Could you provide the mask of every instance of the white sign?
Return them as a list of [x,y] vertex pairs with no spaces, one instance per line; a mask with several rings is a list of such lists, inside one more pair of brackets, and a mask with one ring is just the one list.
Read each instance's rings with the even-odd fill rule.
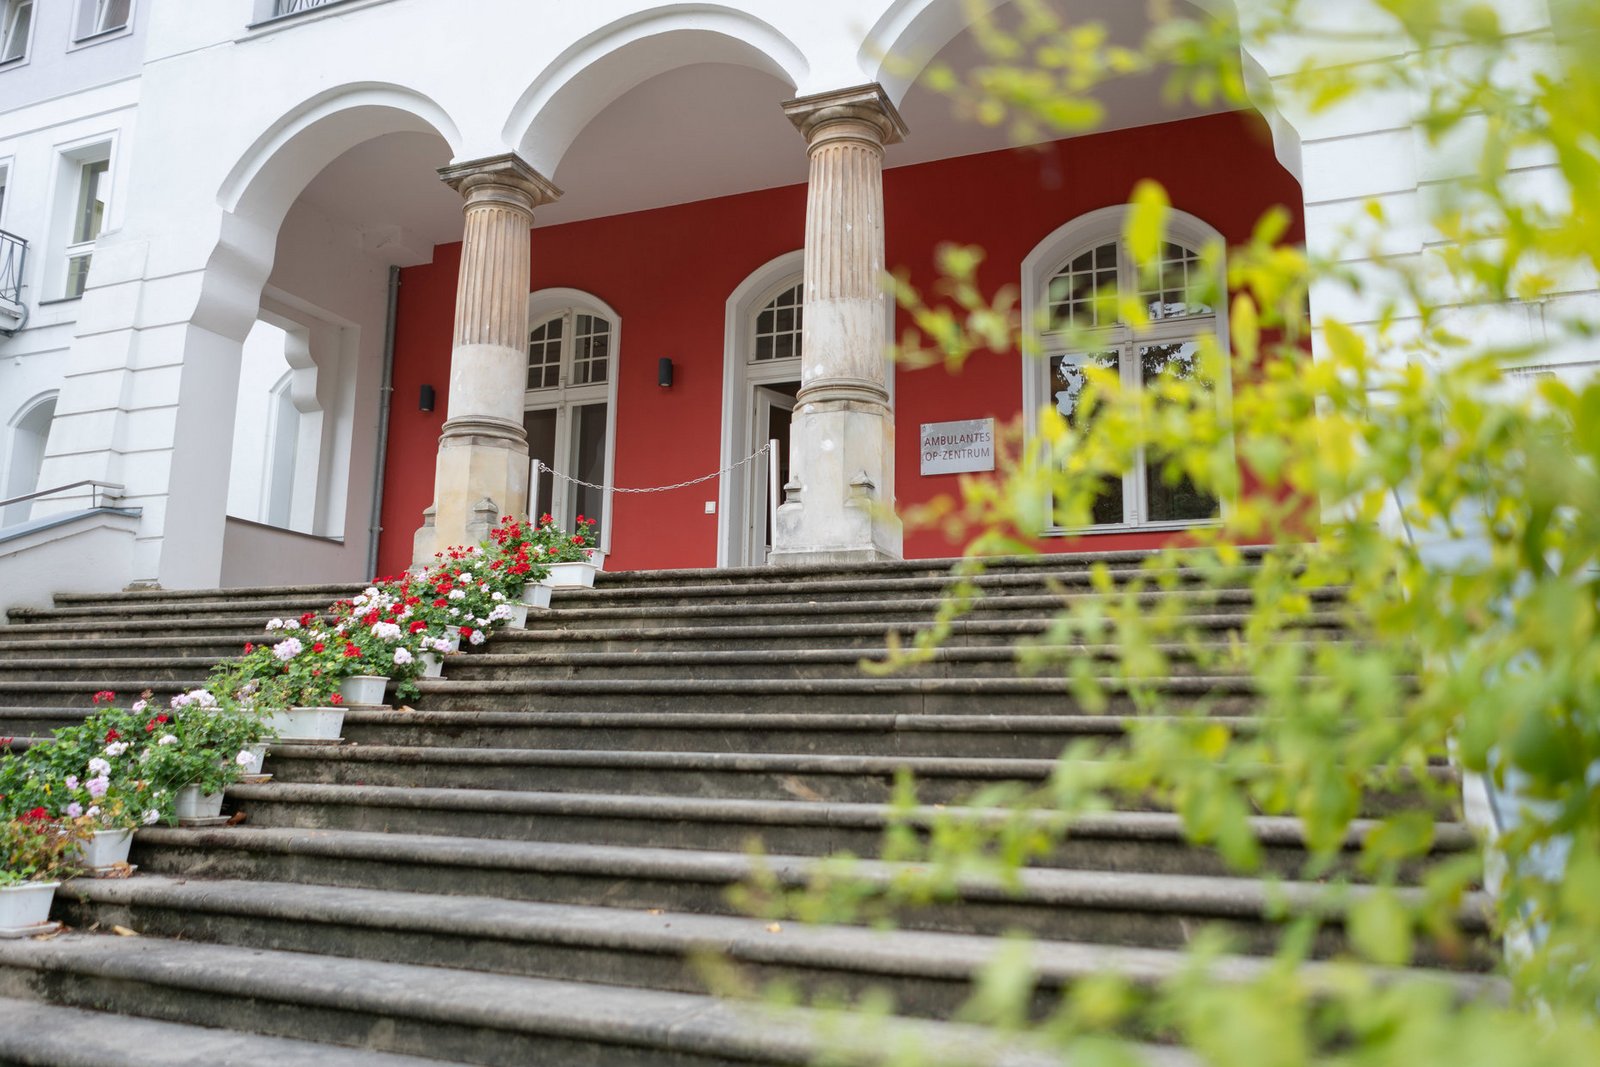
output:
[[991,471],[995,469],[994,442],[994,418],[921,424],[920,472],[923,476],[954,473]]

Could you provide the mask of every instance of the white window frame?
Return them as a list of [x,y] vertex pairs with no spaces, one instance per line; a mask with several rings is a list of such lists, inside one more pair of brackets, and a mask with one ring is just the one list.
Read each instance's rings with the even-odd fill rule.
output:
[[[114,26],[102,26],[108,6],[114,0],[76,0],[77,10],[73,13],[72,42],[73,49],[116,39],[131,33],[136,15],[137,0],[128,0],[128,10],[126,20]],[[85,26],[86,18],[90,24]]]
[[[38,3],[34,0],[27,0],[30,11],[28,28],[22,38],[22,50],[11,58],[0,59],[0,71],[27,64],[33,52],[33,39],[37,28],[38,18]],[[23,4],[17,0],[0,0],[0,56],[4,55],[5,47],[10,41],[10,35],[14,27],[15,13]]]
[[[525,390],[523,411],[548,410],[556,411],[556,441],[555,464],[558,470],[569,466],[574,432],[573,408],[602,402],[606,404],[604,495],[604,509],[597,539],[600,556],[610,554],[615,513],[615,475],[618,384],[620,379],[621,317],[607,304],[591,294],[572,288],[551,288],[531,292],[528,302],[528,333],[556,315],[568,318],[568,326],[563,329],[561,345],[560,383],[553,387]],[[581,313],[604,319],[611,327],[606,382],[571,385],[573,332],[569,324]],[[561,524],[570,520],[565,514],[571,499],[571,489],[561,478],[554,478],[551,510]],[[530,482],[530,511],[534,506],[538,486]],[[527,343],[524,347],[524,375],[526,371]]]
[[[75,299],[83,296],[83,291],[73,292],[71,284],[74,261],[81,258],[91,260],[99,237],[107,228],[111,211],[112,163],[109,144],[105,144],[104,154],[90,152],[81,156],[68,156],[73,164],[69,167],[67,229],[64,235],[63,256],[64,260],[61,272],[61,291],[63,299]],[[85,170],[102,164],[104,168],[97,191],[105,205],[100,224],[93,237],[80,241],[74,239],[79,219],[86,208],[83,199]],[[84,283],[86,291],[87,277],[85,272]]]
[[[1215,282],[1218,295],[1213,313],[1153,321],[1138,331],[1121,324],[1084,329],[1084,343],[1068,345],[1063,334],[1049,330],[1047,292],[1050,281],[1071,259],[1094,246],[1115,242],[1118,246],[1118,284],[1120,293],[1136,293],[1138,272],[1125,250],[1123,237],[1129,206],[1117,205],[1089,212],[1058,227],[1034,247],[1023,261],[1021,277],[1023,323],[1030,336],[1022,378],[1025,439],[1031,448],[1039,443],[1039,416],[1043,408],[1054,401],[1049,382],[1051,361],[1057,356],[1118,350],[1122,388],[1139,387],[1138,347],[1191,339],[1212,332],[1225,353],[1228,349],[1226,266],[1217,264]],[[1052,525],[1040,533],[1047,537],[1190,529],[1221,526],[1232,502],[1220,499],[1218,516],[1194,520],[1147,521],[1147,469],[1142,448],[1135,465],[1123,479],[1123,522],[1067,527]],[[1219,232],[1196,216],[1169,208],[1165,240],[1199,251],[1222,237]],[[1225,408],[1231,395],[1231,378],[1225,366],[1223,380],[1217,383],[1217,402]],[[1053,502],[1047,501],[1047,514],[1054,514]]]
[[11,178],[13,163],[12,157],[6,156],[0,156],[0,230],[6,229],[5,225],[7,213],[6,209],[9,198],[8,193],[12,183]]

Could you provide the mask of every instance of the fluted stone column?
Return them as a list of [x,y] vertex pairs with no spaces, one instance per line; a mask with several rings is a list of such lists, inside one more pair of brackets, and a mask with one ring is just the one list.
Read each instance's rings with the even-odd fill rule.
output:
[[464,196],[464,231],[456,304],[447,411],[437,457],[434,501],[414,539],[414,561],[424,563],[443,547],[479,541],[500,516],[527,512],[530,460],[523,423],[528,337],[527,304],[530,288],[530,233],[535,207],[558,199],[561,191],[516,156],[507,155],[451,166],[440,171],[441,178]]
[[894,426],[888,391],[890,368],[886,303],[882,175],[883,147],[903,139],[907,127],[879,85],[867,86],[789,100],[783,109],[807,140],[810,164],[805,243],[803,330],[800,386],[791,431],[791,477],[777,515],[772,562],[781,566],[902,558],[902,526],[894,512]]

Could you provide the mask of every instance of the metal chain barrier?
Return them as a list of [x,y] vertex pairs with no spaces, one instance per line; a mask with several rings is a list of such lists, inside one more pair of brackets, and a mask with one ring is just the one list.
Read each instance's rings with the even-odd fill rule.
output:
[[588,482],[560,473],[537,459],[532,460],[535,472],[546,472],[569,483],[588,488],[622,494],[641,494],[671,491],[707,482],[733,472],[770,452],[774,443],[770,441],[754,453],[720,470],[692,479],[667,485],[638,488],[612,487]]

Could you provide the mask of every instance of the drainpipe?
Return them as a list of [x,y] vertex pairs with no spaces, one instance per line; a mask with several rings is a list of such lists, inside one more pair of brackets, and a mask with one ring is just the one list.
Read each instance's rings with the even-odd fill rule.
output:
[[377,444],[373,480],[373,493],[367,560],[364,578],[376,577],[384,483],[391,405],[398,291],[400,284],[400,266],[391,265],[389,271],[383,354],[383,362]]

